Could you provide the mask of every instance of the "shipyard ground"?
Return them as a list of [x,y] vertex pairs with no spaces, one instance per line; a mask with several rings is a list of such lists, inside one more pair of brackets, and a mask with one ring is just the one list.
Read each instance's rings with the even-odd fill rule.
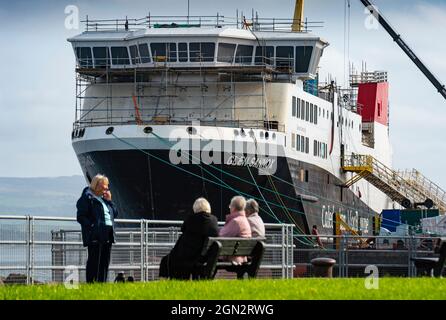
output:
[[12,286],[6,285],[0,287],[0,300],[100,300],[104,299],[133,300],[446,300],[446,280],[439,278],[380,278],[378,289],[366,289],[366,281],[370,286],[370,281],[363,278],[333,279],[304,278],[288,280],[225,280],[203,281],[156,281],[144,283],[97,284],[89,285],[81,283],[77,289],[68,289],[61,285],[35,285],[31,286],[17,285]]

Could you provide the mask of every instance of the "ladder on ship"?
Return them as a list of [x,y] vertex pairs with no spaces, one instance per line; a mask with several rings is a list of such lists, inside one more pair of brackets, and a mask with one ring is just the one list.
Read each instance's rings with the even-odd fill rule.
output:
[[446,212],[445,192],[440,188],[432,183],[422,175],[413,179],[412,174],[410,178],[390,168],[370,155],[364,155],[355,154],[348,156],[343,157],[342,169],[347,172],[357,173],[352,178],[345,183],[344,187],[349,187],[358,181],[364,179],[383,192],[391,199],[406,208],[411,208],[417,205],[423,204],[427,207],[428,199],[432,200],[433,204],[442,212]]

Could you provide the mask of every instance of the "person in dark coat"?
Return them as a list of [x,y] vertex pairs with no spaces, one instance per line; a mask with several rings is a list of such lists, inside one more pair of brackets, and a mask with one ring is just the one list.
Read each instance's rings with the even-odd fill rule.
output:
[[208,237],[218,237],[218,222],[216,217],[211,214],[211,208],[209,202],[203,198],[199,198],[194,202],[193,209],[193,213],[188,215],[184,221],[181,229],[182,233],[175,245],[168,255],[164,256],[161,261],[159,277],[174,279],[189,279],[194,272],[193,266],[199,261],[205,241]]
[[82,238],[84,247],[88,247],[88,256],[86,268],[86,277],[87,283],[98,282],[106,282],[110,260],[111,247],[115,240],[114,219],[118,216],[118,212],[112,201],[109,186],[109,182],[108,178],[102,175],[96,175],[92,180],[89,187],[85,188],[76,204],[77,210],[77,221],[81,224]]

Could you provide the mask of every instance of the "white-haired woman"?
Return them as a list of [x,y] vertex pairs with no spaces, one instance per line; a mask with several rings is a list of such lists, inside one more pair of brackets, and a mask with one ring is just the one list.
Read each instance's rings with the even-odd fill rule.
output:
[[246,215],[251,228],[252,236],[253,237],[265,237],[265,228],[264,223],[262,219],[259,215],[259,206],[256,200],[252,199],[248,199],[246,203],[245,210]]
[[77,220],[81,225],[83,245],[88,248],[88,256],[86,268],[86,279],[88,283],[95,282],[106,282],[110,260],[110,256],[112,244],[115,242],[114,219],[118,216],[118,212],[111,200],[111,194],[109,188],[109,181],[106,176],[98,174],[92,180],[89,187],[84,188],[83,192],[76,205],[77,209]]
[[206,239],[209,237],[214,237],[218,236],[218,223],[216,217],[211,214],[211,208],[209,202],[204,198],[198,198],[193,205],[193,213],[188,215],[185,219],[181,229],[182,233],[171,252],[161,260],[159,277],[182,279],[189,279],[193,273],[194,269],[193,267],[199,259]]

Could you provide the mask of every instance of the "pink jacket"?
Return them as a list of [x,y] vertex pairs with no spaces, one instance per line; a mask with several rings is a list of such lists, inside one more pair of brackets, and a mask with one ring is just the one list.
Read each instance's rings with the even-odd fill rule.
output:
[[[226,221],[224,227],[219,231],[219,236],[224,237],[241,237],[246,238],[251,237],[251,230],[249,222],[246,216],[244,210],[239,212],[235,212],[226,216]],[[244,262],[247,262],[247,258],[242,256],[237,257],[231,257],[230,260],[237,264],[240,264]]]
[[251,237],[251,230],[249,222],[246,216],[244,210],[239,212],[235,212],[226,216],[226,221],[224,227],[220,230],[219,235],[222,237],[241,237],[245,238],[247,237]]

